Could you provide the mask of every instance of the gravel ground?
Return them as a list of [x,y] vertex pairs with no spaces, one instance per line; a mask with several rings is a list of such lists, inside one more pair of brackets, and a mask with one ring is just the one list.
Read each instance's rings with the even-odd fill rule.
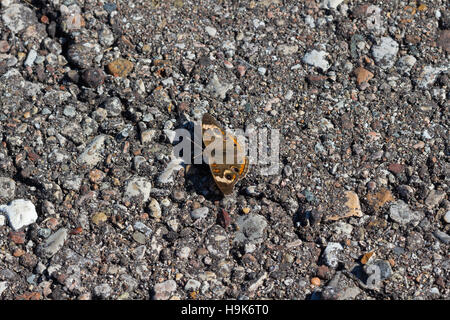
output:
[[[449,92],[450,11],[446,0],[425,1],[269,0],[258,1],[114,0],[0,0],[0,299],[450,299]],[[230,196],[219,197],[208,171],[202,166],[187,166],[173,156],[174,129],[189,126],[207,111],[227,128],[264,128],[280,130],[280,167],[277,175],[264,176],[256,163]]]

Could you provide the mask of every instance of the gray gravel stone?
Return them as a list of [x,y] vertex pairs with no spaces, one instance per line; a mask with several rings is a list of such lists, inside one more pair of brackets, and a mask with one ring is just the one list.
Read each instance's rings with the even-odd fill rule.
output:
[[351,234],[353,230],[353,226],[350,224],[340,221],[338,221],[332,225],[332,227],[335,233],[338,234],[351,235]]
[[374,274],[373,271],[369,272],[367,272],[368,276],[375,275],[373,276],[377,277],[376,281],[382,281],[387,279],[391,277],[393,274],[392,268],[389,262],[385,260],[375,260],[375,261],[371,263],[364,266],[364,270],[367,270],[370,266],[374,266],[376,268],[376,272]]
[[142,197],[142,201],[145,202],[149,199],[150,194],[152,186],[151,185],[150,181],[145,177],[133,177],[127,181],[124,193],[124,197],[127,198],[134,198],[140,196]]
[[159,202],[155,199],[151,199],[150,203],[149,204],[150,214],[154,219],[158,219],[161,218],[161,208]]
[[94,288],[94,295],[102,299],[108,299],[111,295],[113,291],[110,285],[106,283],[99,285]]
[[173,173],[183,168],[181,164],[184,163],[182,159],[175,158],[169,162],[167,166],[164,170],[159,176],[158,178],[158,182],[162,184],[165,184],[173,182]]
[[336,242],[331,242],[329,243],[328,243],[322,255],[322,259],[326,265],[327,265],[332,268],[336,268],[338,266],[339,258],[339,252],[343,250],[343,249],[342,245]]
[[36,16],[33,10],[26,6],[22,4],[12,4],[5,10],[2,16],[3,21],[8,28],[14,33],[17,33],[23,30],[27,27],[37,22]]
[[209,36],[214,37],[215,37],[217,33],[217,29],[213,27],[207,26],[206,28],[205,26],[205,31],[207,32]]
[[120,116],[123,110],[123,106],[121,100],[117,97],[111,97],[101,104],[101,107],[105,109],[110,117],[115,117]]
[[101,161],[102,157],[101,156],[104,145],[105,140],[107,136],[105,135],[100,135],[96,137],[95,137],[87,146],[80,156],[78,158],[78,163],[87,165],[87,166],[91,167],[97,165],[97,163]]
[[194,279],[189,279],[186,284],[184,288],[185,291],[196,291],[200,288],[201,284],[200,282]]
[[71,106],[66,106],[64,109],[63,114],[66,116],[71,118],[75,116],[76,115],[76,111],[75,107]]
[[396,222],[402,225],[406,225],[406,224],[410,223],[415,226],[419,224],[419,222],[423,219],[424,215],[422,212],[416,211],[412,211],[409,207],[405,202],[401,200],[397,200],[397,201],[391,204],[389,211],[391,219]]
[[16,184],[14,180],[10,178],[6,177],[0,177],[0,199],[9,200],[13,198],[14,198],[16,189]]
[[437,230],[433,232],[434,236],[438,239],[443,243],[446,244],[450,244],[450,236],[446,233],[442,231],[438,230]]
[[216,74],[214,74],[209,83],[207,87],[208,89],[211,93],[213,97],[218,98],[224,100],[226,97],[227,92],[233,88],[233,85],[231,84],[221,82]]
[[345,0],[322,0],[321,4],[320,5],[321,8],[330,9],[335,9]]
[[80,43],[75,43],[70,45],[67,51],[67,56],[68,60],[75,65],[80,68],[85,69],[92,67],[94,63],[93,61],[96,56],[100,54],[101,50],[101,46],[97,43],[89,42],[84,42]]
[[53,256],[63,247],[68,235],[68,230],[65,228],[60,228],[60,229],[50,236],[41,244],[37,247],[37,254],[41,257],[46,258],[50,258]]
[[436,66],[434,66],[429,65],[424,67],[417,80],[418,87],[422,89],[425,89],[432,85],[436,80],[439,74],[443,72],[448,72],[449,68],[448,66],[434,67]]
[[6,281],[0,281],[0,298],[2,294],[8,287],[8,282]]
[[148,237],[152,234],[152,230],[148,226],[143,223],[139,221],[137,221],[133,226],[135,230],[142,232],[147,237]]
[[290,55],[295,54],[298,50],[298,46],[296,45],[292,45],[282,44],[277,47],[277,50],[283,55]]
[[63,182],[63,187],[68,190],[78,191],[81,187],[82,181],[83,180],[82,177],[78,176],[68,176],[70,177],[66,177]]
[[407,55],[400,58],[397,63],[397,67],[399,71],[400,72],[404,74],[407,73],[409,73],[412,68],[415,64],[417,60],[414,56],[410,55]]
[[146,238],[144,234],[140,232],[136,232],[138,231],[134,232],[132,236],[135,241],[140,244],[145,244],[146,242]]
[[204,244],[209,253],[214,257],[219,258],[225,258],[228,256],[230,247],[229,242],[229,236],[222,227],[218,226],[219,225],[215,225],[209,229],[207,235],[205,239]]
[[156,300],[166,300],[170,298],[172,294],[176,291],[177,287],[176,282],[173,280],[167,280],[163,282],[156,284],[153,289],[153,299]]
[[132,292],[137,288],[139,284],[138,280],[137,280],[130,275],[128,274],[122,274],[119,279],[122,281],[125,288],[128,292]]
[[205,207],[201,207],[191,211],[191,217],[196,220],[198,219],[205,218],[207,217],[209,212],[209,208]]
[[425,204],[431,209],[439,205],[441,201],[445,199],[446,195],[446,192],[442,190],[431,190],[425,201]]
[[101,28],[98,33],[99,39],[100,44],[101,44],[104,46],[109,47],[113,45],[114,41],[114,35],[110,29],[107,27],[105,26]]
[[340,293],[339,300],[352,300],[356,298],[361,292],[361,290],[357,287],[350,287],[348,288],[347,288]]
[[264,231],[267,226],[267,222],[263,216],[254,214],[247,215],[241,216],[236,219],[236,223],[239,229],[235,234],[234,238],[233,243],[239,245],[244,244],[247,242],[260,243],[263,241]]
[[396,60],[396,56],[399,49],[399,45],[396,41],[389,37],[382,37],[380,45],[374,45],[372,48],[372,54],[374,58],[377,63],[381,68],[386,69],[391,67],[395,64]]
[[321,69],[324,72],[328,70],[330,66],[329,62],[324,58],[329,54],[327,52],[323,51],[311,50],[313,51],[308,52],[303,58],[303,62]]
[[31,49],[28,54],[26,60],[24,61],[24,65],[25,67],[33,65],[37,57],[37,51],[33,49]]

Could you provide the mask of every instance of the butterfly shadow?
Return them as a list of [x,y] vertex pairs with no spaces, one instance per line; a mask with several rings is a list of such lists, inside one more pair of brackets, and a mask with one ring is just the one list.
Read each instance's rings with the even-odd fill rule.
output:
[[207,200],[212,201],[219,201],[223,199],[223,195],[216,185],[212,176],[208,165],[203,163],[203,164],[186,165],[185,184],[185,188],[187,192],[195,192],[196,194],[203,195]]

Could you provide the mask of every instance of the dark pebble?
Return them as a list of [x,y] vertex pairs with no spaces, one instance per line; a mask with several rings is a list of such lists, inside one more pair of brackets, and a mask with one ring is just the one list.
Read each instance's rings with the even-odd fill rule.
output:
[[390,164],[388,168],[389,170],[390,171],[395,174],[401,173],[403,170],[404,166],[400,164],[396,163],[391,163],[393,164]]
[[25,241],[25,233],[21,231],[11,231],[9,234],[9,236],[10,240],[14,242],[16,244],[23,244]]
[[83,83],[92,88],[95,88],[99,86],[104,83],[105,77],[104,71],[98,68],[90,68],[88,69],[87,69],[83,72],[82,77]]
[[34,254],[26,253],[19,257],[19,263],[23,266],[29,269],[32,269],[37,265],[38,261],[37,257]]

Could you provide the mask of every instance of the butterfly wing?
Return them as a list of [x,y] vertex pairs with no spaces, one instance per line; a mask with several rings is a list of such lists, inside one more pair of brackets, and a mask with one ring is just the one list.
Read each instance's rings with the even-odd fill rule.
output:
[[[240,148],[236,138],[225,131],[215,119],[211,115],[207,113],[203,115],[202,122],[203,144],[204,142],[206,148],[215,141],[223,144],[223,154],[222,163],[215,163],[215,161],[208,161],[210,169],[216,184],[223,194],[227,195],[231,194],[235,184],[245,175],[248,169],[248,158],[244,156],[243,161],[237,161],[238,148]],[[231,161],[226,156],[232,154],[233,156]]]

